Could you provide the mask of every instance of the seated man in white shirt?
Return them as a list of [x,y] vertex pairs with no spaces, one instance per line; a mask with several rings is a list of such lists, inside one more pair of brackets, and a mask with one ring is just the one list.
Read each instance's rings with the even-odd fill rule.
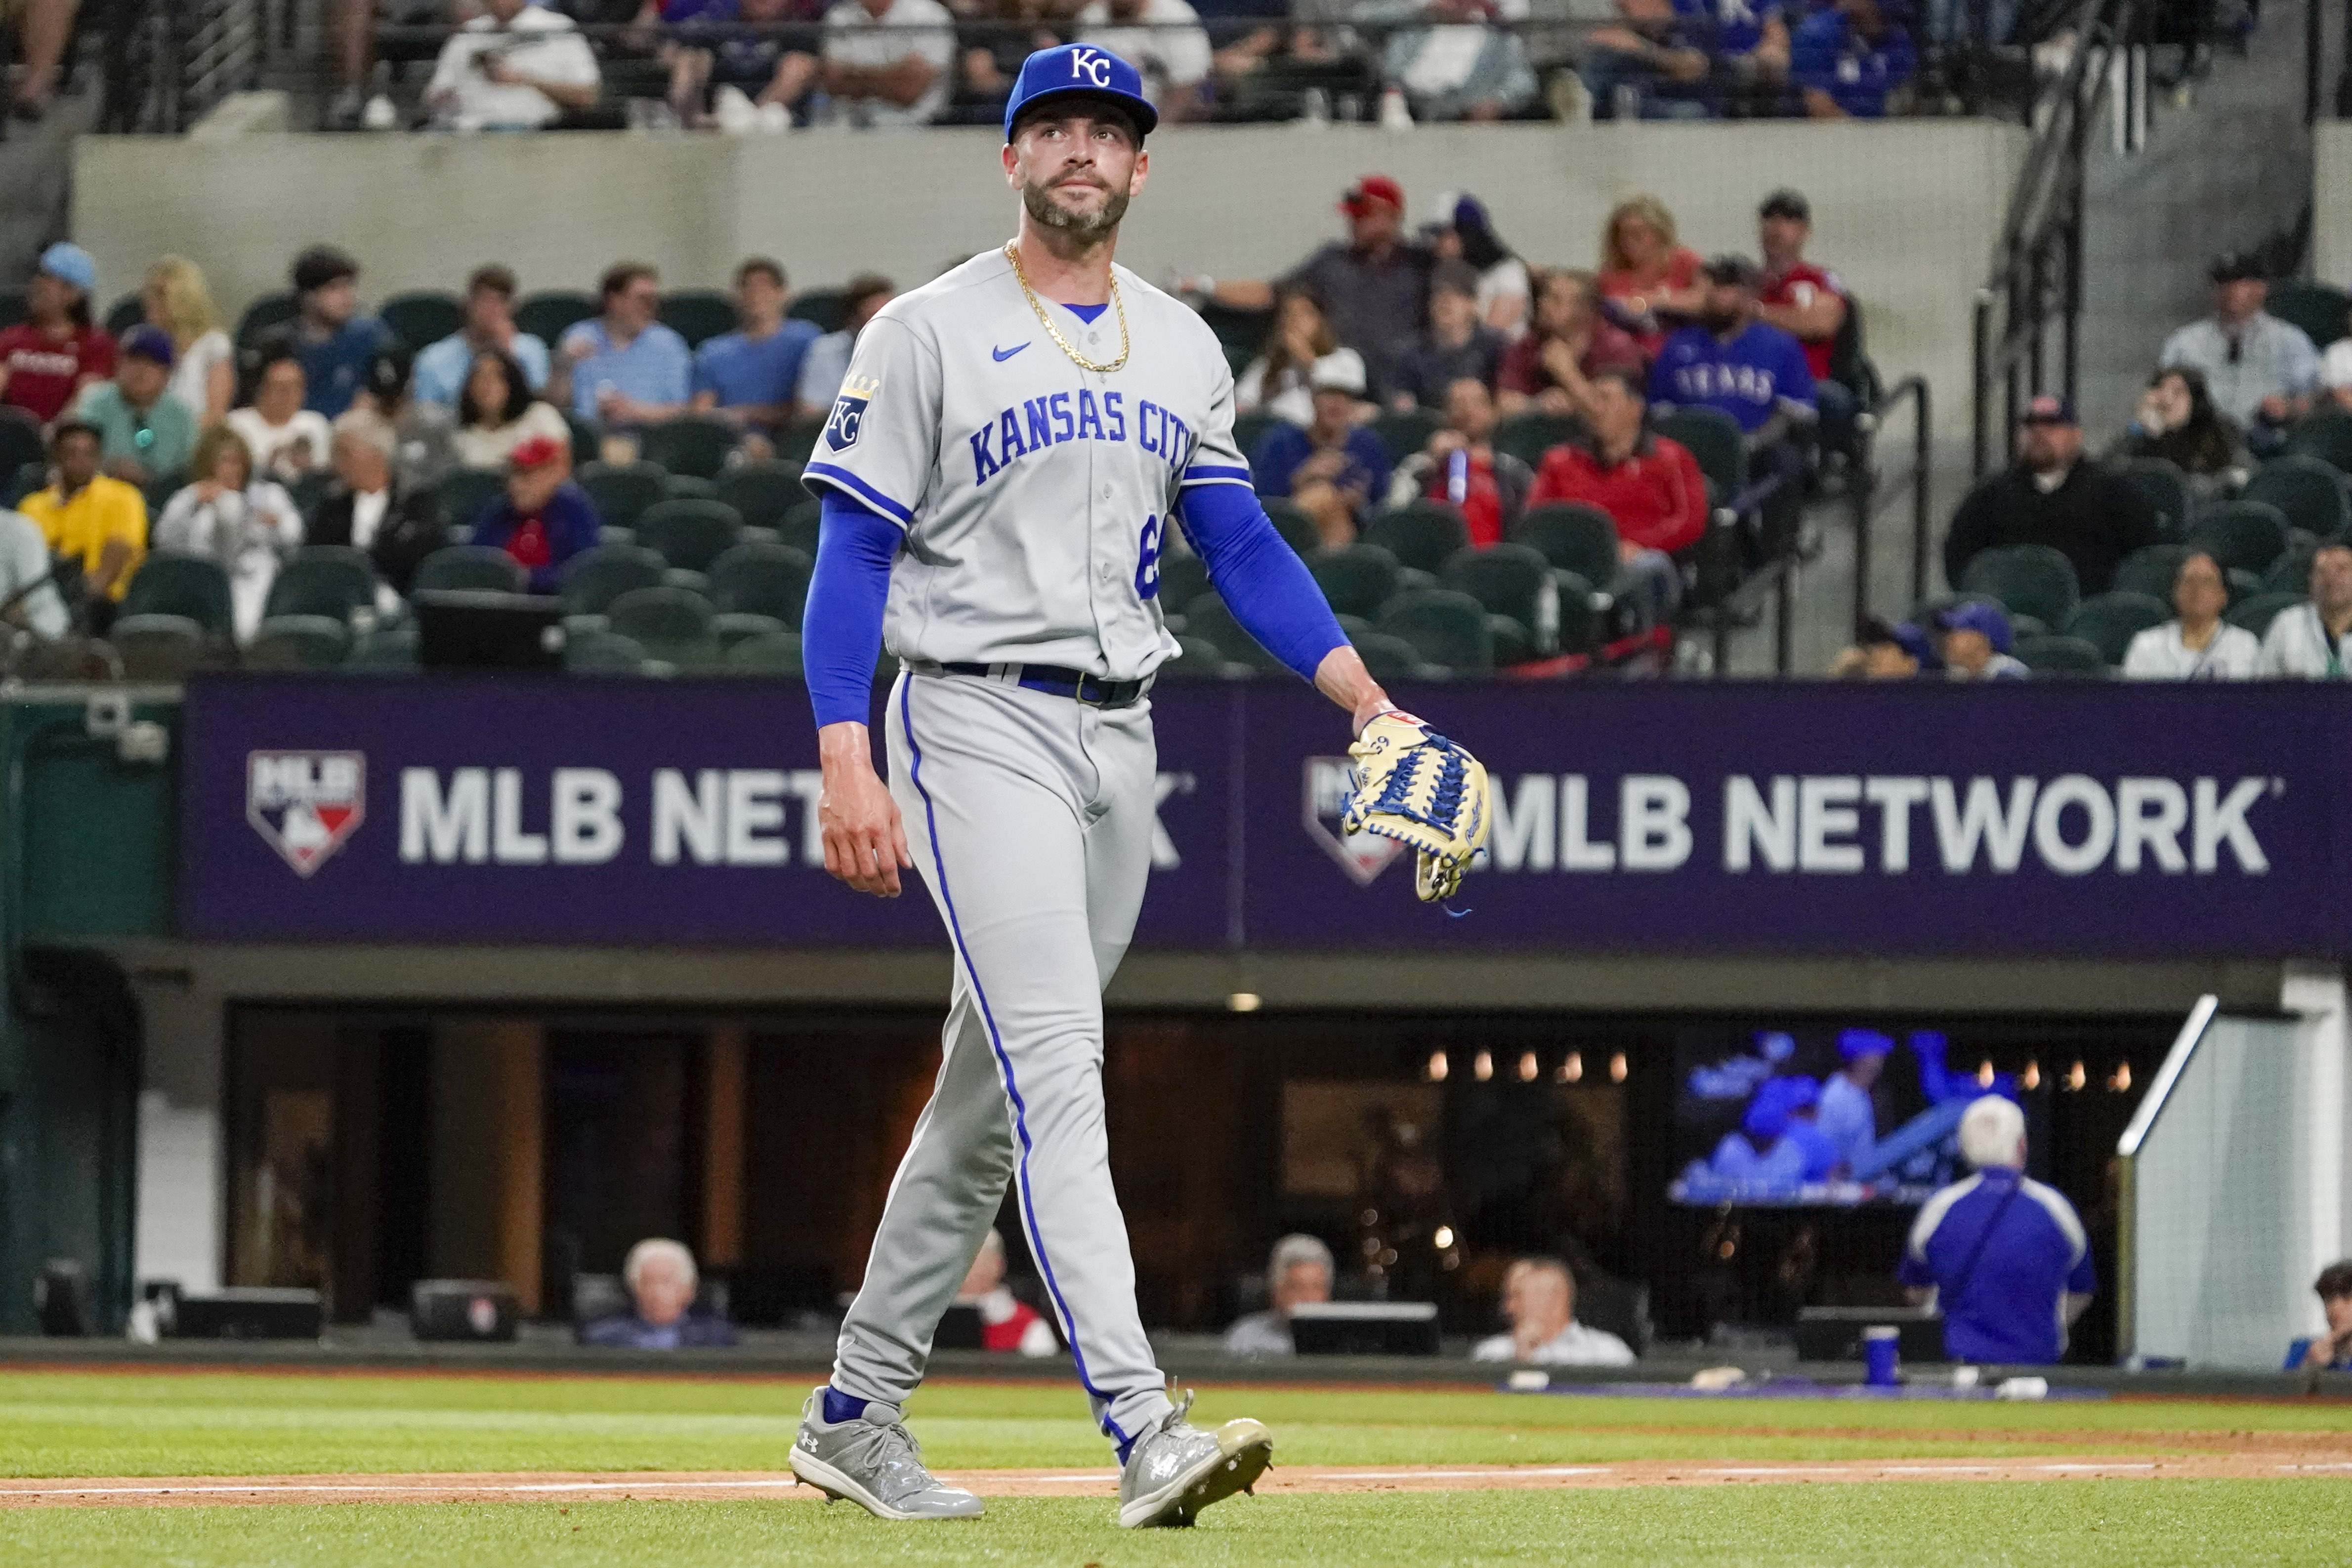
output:
[[1294,1233],[1280,1238],[1269,1255],[1266,1278],[1271,1304],[1269,1310],[1239,1317],[1227,1330],[1223,1347],[1228,1354],[1237,1355],[1289,1355],[1296,1353],[1290,1315],[1297,1306],[1329,1301],[1334,1273],[1334,1257],[1324,1243],[1311,1235]]
[[425,95],[437,127],[464,132],[492,129],[538,129],[556,121],[566,110],[583,110],[594,106],[601,91],[601,73],[591,47],[568,16],[520,0],[485,0],[485,13],[468,21],[444,45]]
[[2228,591],[2222,569],[2212,556],[2200,551],[2189,554],[2178,570],[2172,594],[2178,618],[2135,634],[2121,667],[2126,677],[2137,679],[2233,680],[2252,678],[2263,653],[2260,641],[2250,631],[2223,622],[2221,618],[2227,606]]
[[2332,542],[2320,548],[2312,560],[2308,602],[2285,609],[2273,619],[2263,640],[2257,674],[2263,677],[2340,680],[2352,676],[2352,546]]
[[1575,1322],[1573,1313],[1575,1285],[1569,1268],[1558,1259],[1538,1257],[1517,1260],[1505,1276],[1503,1314],[1513,1325],[1510,1332],[1482,1340],[1474,1347],[1473,1359],[1536,1364],[1628,1365],[1636,1360],[1631,1348],[1616,1335]]
[[953,15],[937,0],[841,0],[824,13],[823,61],[802,53],[786,55],[762,99],[798,104],[812,86],[821,86],[841,119],[853,125],[880,128],[926,125],[945,107],[952,87],[956,44]]
[[1092,0],[1076,16],[1078,40],[1098,46],[1136,66],[1144,78],[1145,91],[1164,121],[1190,119],[1196,109],[1201,86],[1209,75],[1213,56],[1210,40],[1189,0]]

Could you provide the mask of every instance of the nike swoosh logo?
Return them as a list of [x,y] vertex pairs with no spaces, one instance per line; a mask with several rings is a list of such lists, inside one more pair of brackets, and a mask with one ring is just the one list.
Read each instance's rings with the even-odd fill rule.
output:
[[1026,340],[1009,349],[992,349],[993,360],[1000,362],[1009,359],[1030,345]]

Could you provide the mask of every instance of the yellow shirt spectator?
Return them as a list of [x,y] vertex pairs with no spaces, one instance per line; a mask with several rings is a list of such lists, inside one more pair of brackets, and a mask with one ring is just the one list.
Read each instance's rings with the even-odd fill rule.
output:
[[106,591],[107,596],[121,601],[146,549],[148,521],[144,498],[140,490],[127,483],[102,475],[94,476],[68,499],[53,485],[25,497],[17,508],[38,527],[53,553],[79,558],[86,579],[95,584],[100,577],[109,545],[118,541],[129,551]]

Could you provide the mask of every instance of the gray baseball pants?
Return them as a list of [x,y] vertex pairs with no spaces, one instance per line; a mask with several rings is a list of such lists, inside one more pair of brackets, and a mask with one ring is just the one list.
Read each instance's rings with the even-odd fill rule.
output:
[[887,1197],[862,1285],[842,1325],[832,1385],[846,1396],[903,1406],[921,1381],[938,1322],[971,1263],[1012,1181],[1027,1240],[1098,1423],[1121,1448],[1171,1408],[1138,1314],[1129,1237],[1110,1179],[1101,1074],[1105,1044],[1101,995],[1129,942],[1148,878],[1155,808],[1156,751],[1147,702],[1108,711],[989,677],[902,674],[892,690],[887,728],[890,783],[917,867],[940,908],[956,955],[955,976],[939,1076]]

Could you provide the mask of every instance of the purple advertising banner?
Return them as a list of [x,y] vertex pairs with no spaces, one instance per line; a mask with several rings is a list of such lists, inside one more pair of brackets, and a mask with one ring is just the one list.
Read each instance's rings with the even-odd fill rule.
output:
[[[2336,687],[2290,685],[1577,683],[1439,687],[1398,695],[1486,762],[1497,801],[1488,863],[1466,882],[1453,916],[1413,900],[1410,865],[1383,843],[1338,833],[1347,777],[1345,721],[1305,687],[1273,681],[1157,690],[1160,830],[1138,945],[1189,949],[1452,946],[1640,953],[2331,956],[2352,953],[2352,852],[2342,821],[2352,781],[2352,711]],[[810,833],[816,781],[814,732],[801,687],[752,682],[527,679],[365,680],[287,676],[201,678],[187,690],[184,779],[184,928],[198,938],[816,946],[938,943],[940,927],[919,882],[894,903],[854,895],[824,875]]]

